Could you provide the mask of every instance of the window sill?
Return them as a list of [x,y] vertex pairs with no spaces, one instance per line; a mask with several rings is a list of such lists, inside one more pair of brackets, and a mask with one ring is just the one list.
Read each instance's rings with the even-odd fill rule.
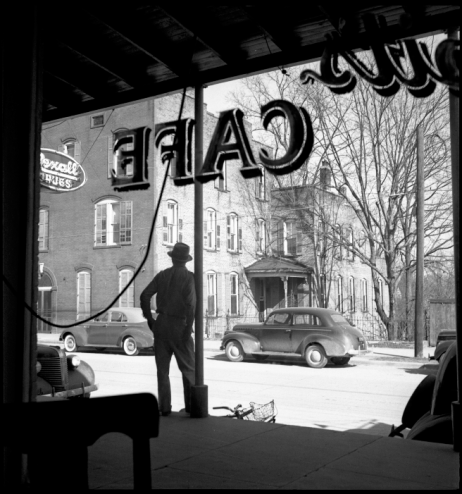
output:
[[39,254],[42,253],[48,253],[49,251],[49,249],[39,249]]
[[121,246],[120,244],[117,244],[113,245],[97,245],[93,247],[95,249],[93,250],[106,249],[117,248],[121,248]]
[[232,255],[238,255],[242,253],[242,251],[235,251],[227,250],[228,253]]

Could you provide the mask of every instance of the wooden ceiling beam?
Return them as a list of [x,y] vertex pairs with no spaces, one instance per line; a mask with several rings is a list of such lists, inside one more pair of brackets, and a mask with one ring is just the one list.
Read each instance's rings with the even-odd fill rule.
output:
[[214,28],[211,23],[207,23],[204,19],[202,12],[198,11],[196,6],[194,12],[186,10],[184,5],[178,6],[170,4],[157,4],[156,6],[167,16],[173,20],[187,32],[215,54],[219,58],[228,65],[235,66],[241,63],[245,60],[241,51],[230,50],[226,43],[220,39],[221,33]]
[[[109,13],[106,5],[103,9],[87,11],[92,17],[122,38],[154,61],[163,65],[176,75],[180,77],[186,77],[186,71],[177,61],[181,56],[174,58],[174,53],[171,46],[171,42],[167,39],[162,39],[139,18],[134,19],[127,11],[123,10],[124,19]],[[126,15],[132,17],[126,20]]]
[[266,36],[270,38],[276,46],[277,46],[283,51],[295,50],[300,48],[300,42],[289,30],[284,28],[280,20],[269,13],[267,9],[262,9],[261,7],[253,6],[242,6],[241,9],[245,11],[252,20]]

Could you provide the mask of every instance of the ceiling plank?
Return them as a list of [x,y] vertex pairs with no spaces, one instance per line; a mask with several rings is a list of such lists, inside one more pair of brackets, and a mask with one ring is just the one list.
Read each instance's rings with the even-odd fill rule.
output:
[[222,40],[222,34],[210,23],[205,19],[205,12],[198,11],[197,6],[193,10],[186,10],[185,5],[177,6],[170,4],[157,4],[156,6],[167,16],[173,20],[192,36],[197,38],[197,40],[210,50],[219,58],[228,65],[235,66],[241,63],[245,58],[240,50],[230,49],[229,44]]
[[184,68],[178,62],[179,56],[174,57],[174,52],[171,43],[168,39],[163,39],[149,28],[142,19],[133,17],[126,9],[122,11],[124,18],[122,19],[113,14],[109,13],[109,9],[105,7],[86,12],[88,14],[136,48],[152,60],[165,66],[172,72],[178,76],[185,78],[187,74]]
[[290,30],[283,27],[283,24],[280,19],[271,14],[267,9],[263,9],[259,6],[252,6],[249,5],[241,7],[266,36],[270,38],[283,52],[300,48],[300,43]]

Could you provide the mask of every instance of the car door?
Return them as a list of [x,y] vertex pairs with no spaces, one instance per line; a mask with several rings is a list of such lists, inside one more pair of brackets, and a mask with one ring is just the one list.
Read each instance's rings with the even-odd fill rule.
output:
[[107,334],[109,319],[109,312],[106,313],[90,322],[88,330],[88,345],[92,346],[105,346],[107,343]]
[[311,334],[322,332],[329,332],[328,328],[323,326],[320,318],[312,314],[306,313],[301,314],[294,314],[292,319],[291,346],[291,351],[296,352],[305,338]]
[[108,346],[117,346],[117,342],[122,332],[126,330],[128,326],[128,320],[126,315],[122,311],[113,310],[110,315],[110,322],[107,333],[107,338]]
[[278,312],[270,315],[265,323],[262,327],[260,335],[260,341],[263,351],[286,352],[291,352],[291,315],[287,312]]

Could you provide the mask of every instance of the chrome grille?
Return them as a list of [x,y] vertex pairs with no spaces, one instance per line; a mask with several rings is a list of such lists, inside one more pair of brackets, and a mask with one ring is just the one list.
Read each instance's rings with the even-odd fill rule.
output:
[[55,357],[38,359],[42,367],[38,375],[49,383],[53,388],[54,386],[56,392],[67,390],[68,380],[68,376],[67,359],[64,354],[64,358],[59,356]]

